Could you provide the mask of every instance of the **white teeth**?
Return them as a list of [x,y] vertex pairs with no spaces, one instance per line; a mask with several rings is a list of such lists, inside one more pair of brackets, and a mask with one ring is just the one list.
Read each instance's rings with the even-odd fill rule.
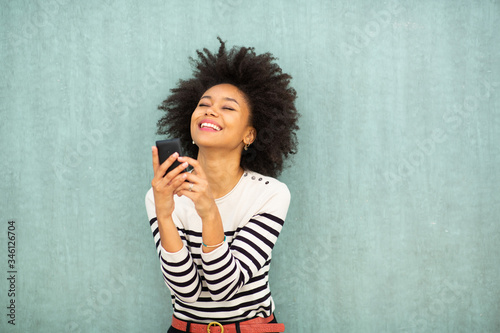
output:
[[221,129],[221,128],[214,124],[210,123],[202,123],[200,126],[201,128],[208,127],[218,131],[222,130]]

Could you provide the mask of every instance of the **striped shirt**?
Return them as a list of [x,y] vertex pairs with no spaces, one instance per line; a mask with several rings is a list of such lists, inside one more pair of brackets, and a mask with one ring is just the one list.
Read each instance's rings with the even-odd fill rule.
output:
[[208,323],[212,321],[227,322],[241,321],[259,316],[264,317],[270,316],[275,309],[268,282],[268,276],[271,260],[271,252],[282,228],[290,201],[290,194],[286,185],[273,178],[264,176],[254,172],[246,171],[231,192],[215,201],[222,219],[226,241],[223,245],[208,253],[202,253],[202,223],[191,200],[185,196],[179,197],[175,196],[175,209],[172,217],[184,245],[182,249],[175,253],[168,252],[161,246],[152,188],[146,194],[146,206],[164,280],[171,292],[174,315],[181,320],[203,323]]

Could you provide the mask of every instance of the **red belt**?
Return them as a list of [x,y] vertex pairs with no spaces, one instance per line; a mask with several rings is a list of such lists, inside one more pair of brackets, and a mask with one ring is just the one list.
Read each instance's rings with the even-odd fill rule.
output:
[[198,324],[186,322],[173,317],[172,322],[173,327],[179,330],[194,333],[261,333],[284,332],[285,328],[284,324],[276,323],[270,323],[274,318],[273,314],[265,319],[260,317],[238,323],[223,325],[217,322],[213,322],[209,324]]

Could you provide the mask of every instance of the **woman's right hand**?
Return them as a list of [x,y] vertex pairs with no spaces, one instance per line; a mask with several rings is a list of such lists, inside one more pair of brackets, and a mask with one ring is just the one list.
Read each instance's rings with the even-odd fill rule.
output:
[[165,174],[168,168],[176,161],[179,156],[178,152],[173,154],[164,162],[160,166],[157,147],[152,146],[152,153],[154,176],[151,183],[153,190],[157,219],[161,220],[169,218],[173,212],[174,208],[174,200],[173,196],[176,189],[186,180],[187,174],[181,172],[188,167],[187,161],[181,164],[167,174]]

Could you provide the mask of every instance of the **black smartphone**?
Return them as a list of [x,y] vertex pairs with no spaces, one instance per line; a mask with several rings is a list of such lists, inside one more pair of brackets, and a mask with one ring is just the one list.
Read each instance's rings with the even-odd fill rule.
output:
[[[159,162],[162,164],[169,157],[176,152],[180,155],[178,156],[183,156],[182,151],[181,142],[180,144],[180,139],[176,138],[175,139],[163,140],[156,141],[156,145],[158,149]],[[166,174],[181,164],[177,159],[167,170]],[[184,173],[187,170],[183,170]]]

